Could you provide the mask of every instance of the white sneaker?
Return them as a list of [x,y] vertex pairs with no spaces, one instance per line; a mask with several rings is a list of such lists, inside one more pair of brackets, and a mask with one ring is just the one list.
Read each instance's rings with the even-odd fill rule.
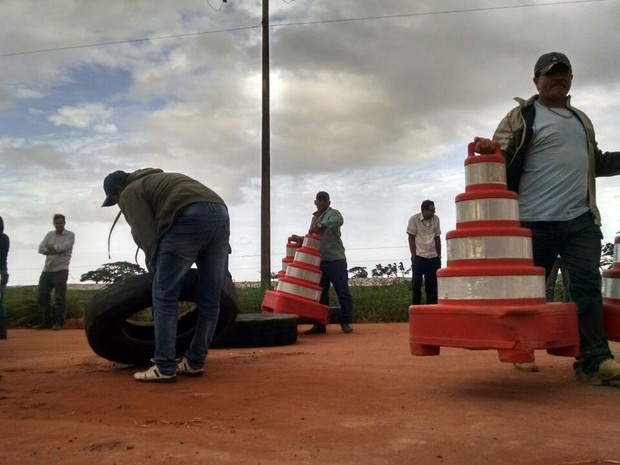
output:
[[538,366],[533,362],[525,362],[521,363],[515,363],[513,364],[516,369],[520,371],[527,372],[538,372],[539,370]]
[[154,366],[143,372],[137,372],[133,374],[134,378],[138,381],[146,382],[165,383],[172,383],[176,381],[176,374],[170,375],[166,375],[161,373],[157,367],[158,366]]
[[191,367],[187,359],[184,356],[177,366],[177,374],[187,376],[195,377],[199,377],[204,375],[204,368],[196,369]]

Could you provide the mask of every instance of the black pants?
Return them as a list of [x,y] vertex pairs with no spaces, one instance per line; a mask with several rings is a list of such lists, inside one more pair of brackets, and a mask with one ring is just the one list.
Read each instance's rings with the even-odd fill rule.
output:
[[[39,280],[38,293],[38,298],[42,316],[42,324],[48,326],[57,324],[63,326],[65,321],[68,269],[54,272],[42,272]],[[54,301],[53,312],[50,303],[52,290],[54,293]]]
[[424,280],[426,299],[426,304],[437,304],[438,298],[438,293],[437,278],[436,274],[437,270],[441,268],[441,257],[427,258],[416,256],[412,260],[412,285],[413,297],[412,304],[417,305],[422,303],[421,293],[422,283]]
[[324,305],[329,305],[329,293],[330,283],[333,284],[341,309],[341,324],[351,324],[353,317],[353,305],[348,283],[348,278],[347,263],[345,259],[337,260],[321,261],[320,266],[322,273],[320,284],[322,291],[320,303]]
[[592,214],[588,212],[570,221],[554,222],[522,222],[522,226],[532,229],[533,256],[535,265],[544,267],[547,278],[559,254],[568,272],[571,299],[577,304],[580,342],[580,351],[579,360],[585,374],[590,375],[596,372],[600,363],[612,357],[604,332],[604,315],[602,303],[600,264],[601,244],[602,234],[599,226],[595,224]]
[[6,287],[8,283],[9,275],[6,270],[0,270],[0,339],[5,339],[7,336],[7,328],[8,324],[7,319],[5,305],[5,295]]

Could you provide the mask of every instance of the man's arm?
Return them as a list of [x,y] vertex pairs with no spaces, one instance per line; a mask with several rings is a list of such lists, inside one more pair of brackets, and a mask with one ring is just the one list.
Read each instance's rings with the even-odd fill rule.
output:
[[330,209],[332,210],[327,211],[319,221],[319,226],[324,229],[334,228],[339,227],[343,225],[344,221],[343,217],[339,211],[334,209]]
[[408,242],[411,255],[412,258],[416,256],[416,252],[415,235],[411,234],[408,234]]
[[49,233],[47,233],[42,241],[39,245],[38,249],[38,253],[45,255],[49,255],[50,251],[47,244],[48,243],[48,239]]
[[440,236],[435,236],[434,240],[435,244],[435,247],[438,257],[441,257],[441,243]]
[[67,231],[65,230],[64,236],[62,242],[58,244],[53,245],[54,253],[59,254],[69,251],[71,251],[74,245],[75,240],[75,236],[73,232]]
[[602,152],[598,147],[596,142],[594,142],[595,158],[595,163],[596,177],[603,177],[614,176],[620,174],[620,152]]
[[125,191],[119,204],[125,218],[131,229],[131,233],[135,243],[145,253],[147,269],[152,272],[155,272],[156,262],[156,253],[158,238],[156,221],[150,203],[143,198],[141,193],[129,193]]

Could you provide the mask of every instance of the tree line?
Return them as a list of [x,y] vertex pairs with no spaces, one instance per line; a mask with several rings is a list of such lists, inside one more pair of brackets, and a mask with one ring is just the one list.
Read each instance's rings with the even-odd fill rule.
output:
[[[90,271],[81,275],[80,282],[91,282],[107,284],[116,282],[131,276],[147,273],[147,271],[137,264],[125,261],[120,261],[102,265],[96,270]],[[403,262],[394,262],[386,265],[378,264],[369,272],[367,267],[362,267],[358,266],[347,269],[352,278],[378,278],[405,277],[411,273],[411,267],[405,268]],[[601,270],[610,269],[613,265],[614,243],[605,243],[602,247],[600,265]],[[272,272],[272,279],[277,279],[277,274]]]

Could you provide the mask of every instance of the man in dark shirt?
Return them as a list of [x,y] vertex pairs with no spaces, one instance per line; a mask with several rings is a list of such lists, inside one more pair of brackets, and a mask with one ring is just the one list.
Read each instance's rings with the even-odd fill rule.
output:
[[10,243],[9,237],[4,232],[4,223],[2,217],[0,217],[0,339],[7,339],[7,321],[4,300],[5,290],[8,283],[8,277],[9,279],[7,264],[7,259]]

